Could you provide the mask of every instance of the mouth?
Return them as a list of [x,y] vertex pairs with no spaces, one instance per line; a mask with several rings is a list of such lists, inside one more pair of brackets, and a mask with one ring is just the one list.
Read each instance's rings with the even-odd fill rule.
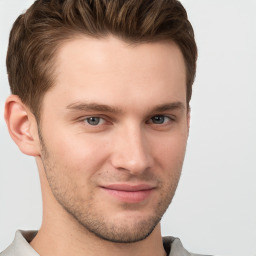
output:
[[107,193],[107,194],[116,199],[122,202],[131,203],[137,203],[142,202],[149,198],[151,194],[155,189],[155,187],[147,184],[140,184],[136,185],[126,184],[112,184],[110,185],[100,187]]

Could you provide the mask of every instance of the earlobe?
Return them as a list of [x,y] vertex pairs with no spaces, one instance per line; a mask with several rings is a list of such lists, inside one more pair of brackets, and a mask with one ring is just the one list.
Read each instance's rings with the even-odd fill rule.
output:
[[14,95],[10,95],[6,100],[5,109],[5,119],[10,135],[21,151],[25,154],[32,156],[39,156],[37,133],[36,134],[37,128],[37,124],[35,119],[30,111],[22,102],[18,96]]

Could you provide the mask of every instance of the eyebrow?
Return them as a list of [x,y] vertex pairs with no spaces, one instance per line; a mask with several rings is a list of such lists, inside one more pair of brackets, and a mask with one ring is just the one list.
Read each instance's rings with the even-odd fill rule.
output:
[[[125,112],[120,109],[120,108],[113,106],[103,104],[93,103],[87,103],[78,102],[70,104],[66,107],[68,110],[77,111],[95,111],[111,113],[116,114],[121,114]],[[186,109],[185,105],[181,102],[177,101],[179,102],[175,102],[164,104],[158,105],[153,108],[150,112],[161,112],[173,110],[184,110]]]
[[177,101],[179,102],[174,102],[166,104],[162,104],[157,106],[153,109],[153,112],[162,112],[170,110],[184,110],[186,109],[185,105],[181,102]]
[[107,112],[109,113],[120,114],[124,112],[120,109],[116,107],[102,104],[94,103],[85,103],[78,102],[70,104],[66,107],[66,108],[70,110],[87,111],[92,111]]

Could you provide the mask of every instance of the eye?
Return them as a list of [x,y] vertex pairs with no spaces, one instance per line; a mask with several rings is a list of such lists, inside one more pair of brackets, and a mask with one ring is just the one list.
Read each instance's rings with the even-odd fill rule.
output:
[[89,125],[93,126],[96,126],[104,123],[106,121],[102,118],[98,117],[89,117],[85,119],[85,123],[86,121]]
[[157,115],[153,117],[150,119],[150,121],[151,123],[156,124],[164,124],[170,121],[171,119],[170,117],[162,115]]

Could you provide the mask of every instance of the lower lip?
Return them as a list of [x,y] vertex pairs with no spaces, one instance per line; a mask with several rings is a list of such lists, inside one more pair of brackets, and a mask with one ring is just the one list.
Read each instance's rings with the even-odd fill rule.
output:
[[125,191],[115,190],[104,188],[103,188],[107,193],[114,197],[123,202],[130,203],[137,203],[141,202],[145,200],[149,197],[152,192],[152,189],[147,190],[135,191]]

